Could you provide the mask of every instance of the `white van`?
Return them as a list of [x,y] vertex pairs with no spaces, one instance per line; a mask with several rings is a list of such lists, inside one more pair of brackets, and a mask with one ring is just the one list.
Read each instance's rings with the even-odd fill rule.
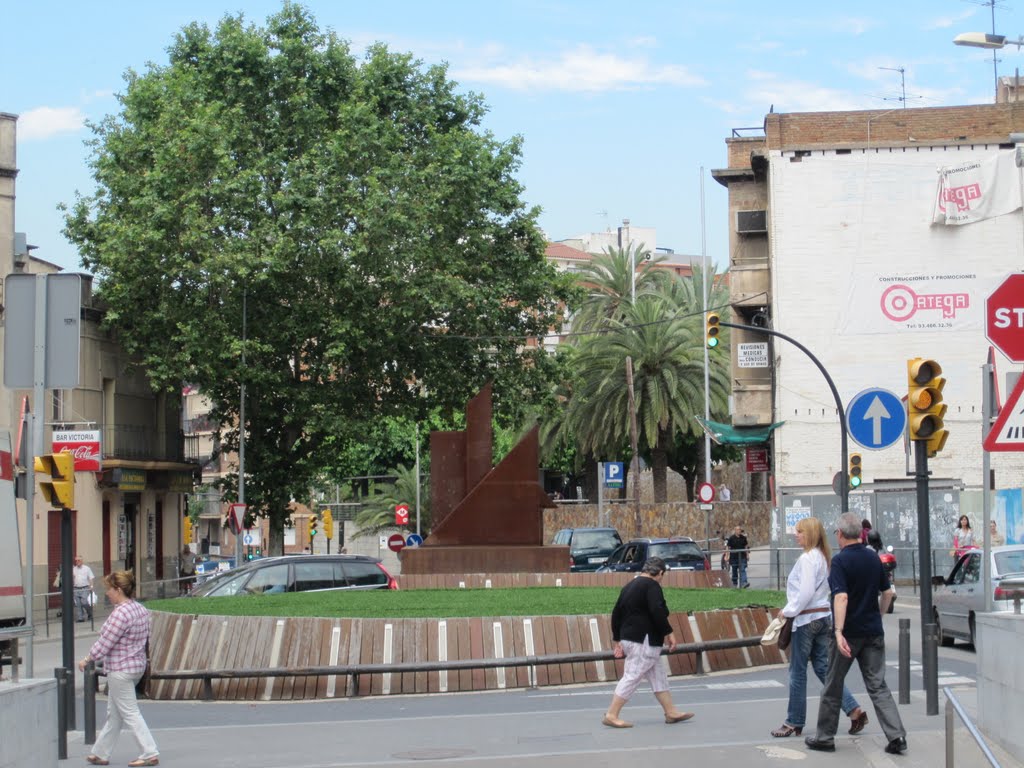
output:
[[25,602],[19,528],[15,503],[14,464],[10,431],[0,430],[0,628],[19,626],[25,624]]

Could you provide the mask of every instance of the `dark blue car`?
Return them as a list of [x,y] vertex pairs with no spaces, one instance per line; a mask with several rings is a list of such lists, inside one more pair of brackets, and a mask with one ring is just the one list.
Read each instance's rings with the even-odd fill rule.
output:
[[647,559],[651,557],[661,557],[669,570],[689,570],[698,571],[711,570],[709,557],[692,538],[684,537],[673,537],[671,538],[643,538],[630,540],[616,549],[609,557],[605,564],[599,568],[597,572],[639,572]]

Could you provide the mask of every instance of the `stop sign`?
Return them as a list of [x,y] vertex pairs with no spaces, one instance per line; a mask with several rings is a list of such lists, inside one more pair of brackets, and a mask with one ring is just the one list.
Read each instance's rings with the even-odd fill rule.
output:
[[1009,276],[986,298],[986,335],[990,342],[1013,362],[1024,362],[1024,273],[1017,273]]
[[394,533],[388,539],[388,546],[391,551],[398,552],[405,547],[405,539],[402,534]]

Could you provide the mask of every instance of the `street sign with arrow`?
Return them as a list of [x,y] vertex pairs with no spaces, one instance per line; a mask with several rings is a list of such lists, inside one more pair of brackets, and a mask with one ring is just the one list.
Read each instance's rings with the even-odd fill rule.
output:
[[906,427],[906,410],[900,397],[889,391],[879,388],[870,388],[859,393],[852,398],[847,407],[848,430],[852,439],[864,448],[872,450],[881,450],[894,444],[902,438]]

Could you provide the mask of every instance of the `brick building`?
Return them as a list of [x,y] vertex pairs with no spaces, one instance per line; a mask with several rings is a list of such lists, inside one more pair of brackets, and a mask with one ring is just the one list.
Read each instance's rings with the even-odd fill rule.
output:
[[[981,523],[981,367],[987,355],[983,300],[1006,275],[1024,267],[1024,217],[1020,206],[1021,172],[1015,164],[1016,145],[1011,135],[1024,131],[1024,106],[1015,102],[980,106],[766,115],[762,135],[727,138],[728,167],[713,171],[714,178],[729,189],[732,321],[762,324],[798,339],[815,353],[832,375],[844,404],[862,390],[879,386],[901,396],[906,394],[906,360],[917,356],[935,359],[945,368],[948,440],[945,450],[932,460],[932,535],[936,548],[948,542],[959,511]],[[786,422],[773,436],[773,470],[779,503],[773,521],[775,541],[791,545],[792,522],[809,513],[828,519],[838,513],[839,499],[831,490],[832,476],[842,469],[838,417],[828,386],[811,361],[794,347],[752,332],[733,332],[734,424],[750,426]],[[883,450],[863,450],[865,486],[851,496],[851,509],[875,520],[888,544],[908,546],[917,539],[913,485],[903,440]],[[995,168],[991,179],[1008,201],[1003,208],[970,224],[936,220],[940,171],[987,164]],[[1024,475],[1018,453],[992,457],[999,488],[1019,491]],[[751,366],[742,345],[767,345],[766,365]],[[1002,530],[1015,521],[1004,516],[997,497],[995,516]],[[1009,369],[1008,360],[997,355],[1000,374]]]

